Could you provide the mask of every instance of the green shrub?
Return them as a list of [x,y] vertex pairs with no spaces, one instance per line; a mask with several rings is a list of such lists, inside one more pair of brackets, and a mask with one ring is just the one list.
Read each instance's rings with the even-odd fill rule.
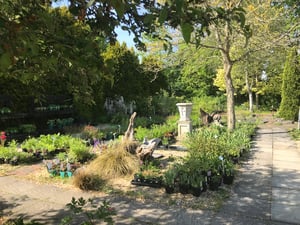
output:
[[26,149],[26,150],[35,152],[40,150],[41,149],[40,146],[39,140],[36,138],[30,138],[26,139],[23,143],[22,141],[21,146],[22,149]]
[[[84,218],[84,222],[83,222],[79,224],[84,224],[93,225],[100,224],[102,221],[107,223],[108,224],[114,224],[114,221],[112,217],[113,215],[117,215],[115,209],[111,207],[109,202],[105,201],[104,201],[100,204],[96,202],[91,199],[86,200],[82,198],[82,197],[77,200],[73,197],[71,203],[67,204],[67,205],[72,211],[75,215],[79,215]],[[62,221],[61,225],[73,224],[72,221],[74,220],[74,216],[68,216]]]
[[251,135],[254,135],[256,125],[249,123],[240,123],[233,132],[228,132],[225,127],[222,127],[213,125],[209,127],[203,127],[192,133],[188,135],[188,137],[185,142],[190,156],[195,158],[204,159],[210,161],[218,161],[219,156],[225,157],[227,159],[233,156],[240,156],[241,151],[249,150],[251,146]]
[[0,146],[0,157],[2,160],[3,158],[6,163],[10,163],[11,160],[15,158],[15,160],[16,158],[18,163],[28,163],[36,161],[36,158],[30,153],[19,151],[15,145],[10,143],[9,146],[6,147]]
[[281,101],[280,106],[278,111],[278,115],[282,118],[289,120],[294,120],[296,121],[298,114],[300,102],[300,92],[299,88],[300,82],[300,70],[298,53],[296,48],[291,48],[285,62],[284,70],[282,76]]
[[94,154],[90,153],[89,149],[84,141],[78,138],[72,138],[74,139],[70,139],[69,146],[69,148],[67,152],[68,158],[71,162],[85,162],[89,160],[94,156],[92,155]]
[[200,108],[201,108],[209,113],[213,112],[214,111],[224,111],[226,106],[226,97],[224,96],[214,97],[216,96],[203,96],[200,98],[193,98],[193,110],[192,114],[195,114],[199,116],[199,112]]
[[171,132],[175,132],[175,131],[177,128],[177,118],[174,116],[169,116],[171,117],[167,117],[167,119],[165,123],[161,124],[154,124],[149,128],[142,127],[140,126],[135,129],[136,133],[135,132],[135,137],[138,141],[142,141],[146,136],[148,139],[157,138],[163,139],[165,134]]
[[293,129],[290,131],[291,137],[295,140],[300,140],[300,130],[298,129]]

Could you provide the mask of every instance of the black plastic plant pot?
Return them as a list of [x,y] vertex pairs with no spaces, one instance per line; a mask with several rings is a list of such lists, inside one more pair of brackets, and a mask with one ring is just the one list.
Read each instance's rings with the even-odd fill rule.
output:
[[190,189],[189,185],[181,184],[183,185],[179,185],[179,192],[182,194],[188,194],[189,193],[189,189]]
[[203,191],[201,187],[191,187],[191,194],[196,197],[199,197],[201,195],[202,191]]
[[145,179],[140,181],[133,180],[132,179],[131,184],[139,186],[147,186],[155,188],[161,188],[162,184],[158,182],[159,183],[155,182],[151,182],[149,179]]
[[233,183],[234,177],[233,175],[224,175],[223,178],[223,183],[229,185],[231,185]]
[[203,185],[202,190],[202,192],[206,192],[208,187],[207,182],[203,182],[202,185]]
[[174,186],[165,186],[165,192],[168,194],[170,194],[174,193],[175,190]]
[[217,183],[212,182],[212,183],[209,184],[209,190],[214,191],[218,190],[218,189],[220,185]]
[[220,185],[221,187],[222,181],[222,177],[216,176],[218,177],[212,177],[212,178],[209,183],[209,189],[213,191],[217,190]]

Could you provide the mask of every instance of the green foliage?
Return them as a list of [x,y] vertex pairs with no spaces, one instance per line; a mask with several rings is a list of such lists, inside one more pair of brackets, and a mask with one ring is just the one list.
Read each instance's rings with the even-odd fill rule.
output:
[[300,130],[298,129],[293,129],[289,132],[291,136],[294,140],[300,140]]
[[68,158],[71,162],[85,162],[89,160],[93,157],[93,154],[89,152],[89,148],[86,145],[84,141],[78,138],[71,138],[69,142],[69,148],[67,152]]
[[21,145],[22,149],[27,149],[28,151],[39,152],[45,152],[49,153],[54,152],[57,150],[61,150],[66,151],[67,157],[71,162],[84,162],[90,160],[93,156],[93,154],[89,152],[89,148],[87,147],[85,142],[81,139],[72,137],[67,135],[53,134],[46,135],[41,135],[36,138],[29,138],[24,141]]
[[224,96],[215,97],[211,96],[201,96],[203,97],[193,99],[193,113],[195,112],[199,117],[199,112],[200,108],[201,108],[207,112],[212,113],[210,112],[219,111],[225,111],[226,99],[226,97]]
[[169,117],[168,117],[165,123],[161,124],[151,124],[153,125],[149,128],[142,127],[140,126],[135,129],[136,133],[135,132],[135,137],[138,141],[142,141],[145,137],[149,139],[156,138],[158,138],[163,139],[166,133],[173,132],[177,129],[177,118],[172,116],[171,116]]
[[[209,95],[215,96],[218,89],[213,85],[213,81],[216,75],[216,71],[220,64],[220,60],[218,60],[218,52],[210,49],[202,48],[197,48],[193,45],[180,44],[178,47],[178,51],[175,52],[166,56],[165,63],[167,67],[164,72],[168,78],[169,86],[169,91],[171,95],[179,96],[186,99],[190,99],[194,97],[198,97]],[[206,43],[207,41],[203,41]]]
[[225,128],[217,126],[204,127],[190,134],[186,142],[189,154],[189,159],[196,159],[201,161],[202,167],[206,168],[212,167],[217,170],[220,163],[219,157],[221,156],[226,160],[231,160],[231,157],[239,157],[242,152],[250,150],[251,140],[251,136],[254,134],[256,125],[251,123],[240,123],[237,127],[233,132],[227,132]]
[[103,132],[98,129],[97,127],[89,125],[85,125],[81,134],[82,138],[85,139],[101,139],[105,137],[103,136],[105,136]]
[[163,177],[163,181],[165,186],[173,187],[174,185],[175,180],[177,176],[177,171],[176,167],[173,167],[169,168],[164,172]]
[[[104,200],[100,204],[92,199],[85,200],[85,199],[81,197],[77,199],[73,197],[72,198],[71,202],[66,205],[71,211],[70,215],[66,216],[60,221],[60,225],[69,225],[74,224],[75,216],[79,216],[79,218],[76,218],[76,224],[85,225],[95,225],[104,222],[110,225],[114,224],[113,216],[116,215],[116,211],[112,206],[111,208],[110,202]],[[33,220],[28,222],[24,222],[24,218],[20,217],[16,219],[12,219],[5,221],[3,225],[42,225],[42,223],[36,222]]]
[[228,132],[225,128],[217,126],[203,127],[190,134],[185,141],[185,146],[187,147],[188,155],[181,160],[173,163],[164,173],[163,178],[164,184],[167,186],[174,186],[175,179],[180,184],[187,185],[198,188],[202,186],[206,180],[204,178],[209,170],[212,175],[210,178],[212,183],[215,179],[219,182],[222,175],[234,175],[235,171],[235,167],[232,161],[232,157],[239,156],[241,152],[250,147],[250,136],[255,132],[255,124],[243,123],[238,126],[232,133]]
[[299,108],[300,102],[300,88],[299,90],[300,82],[300,75],[299,56],[297,56],[297,50],[293,48],[292,48],[286,60],[286,61],[283,74],[282,91],[282,98],[279,109],[278,114],[280,117],[285,119],[292,120],[296,120]]
[[106,70],[110,72],[108,74],[111,78],[110,83],[107,83],[105,93],[107,97],[122,96],[128,101],[137,100],[138,96],[134,93],[143,93],[143,97],[148,96],[147,89],[144,89],[143,83],[147,82],[146,77],[138,70],[139,66],[139,62],[137,57],[133,51],[129,50],[125,44],[120,45],[117,41],[117,43],[108,47],[106,51],[102,55],[104,59],[104,64],[107,68]]
[[[99,203],[94,200],[90,199],[86,200],[82,198],[83,197],[77,199],[77,200],[73,197],[70,204],[69,202],[66,207],[70,208],[74,215],[79,215],[84,217],[82,222],[79,223],[82,225],[95,225],[104,222],[111,225],[114,224],[114,220],[113,220],[112,216],[116,215],[116,213],[115,209],[111,207],[109,202],[105,201],[103,201],[99,206]],[[74,216],[68,216],[59,224],[62,225],[68,225],[73,224]]]
[[5,163],[9,163],[13,160],[17,160],[17,163],[30,163],[35,162],[35,157],[30,153],[20,151],[20,150],[17,146],[16,142],[13,141],[9,143],[7,147],[1,146],[0,147],[0,157]]
[[106,45],[104,39],[96,35],[86,23],[80,23],[68,12],[67,8],[51,8],[38,1],[29,0],[25,2],[17,1],[7,1],[0,10],[1,14],[0,19],[4,23],[0,23],[0,37],[2,41],[0,44],[0,51],[1,57],[0,61],[3,65],[0,72],[1,79],[0,86],[2,93],[10,96],[15,100],[13,107],[23,111],[29,106],[26,102],[29,92],[39,102],[43,101],[46,94],[57,94],[68,93],[73,96],[74,104],[77,108],[77,112],[83,113],[84,109],[91,111],[91,105],[98,101],[102,95],[104,80],[106,79],[100,71],[103,65],[100,55],[102,48]]
[[16,219],[10,219],[7,221],[5,221],[3,225],[42,225],[42,223],[37,222],[33,221],[25,222],[24,221],[23,217],[20,217]]

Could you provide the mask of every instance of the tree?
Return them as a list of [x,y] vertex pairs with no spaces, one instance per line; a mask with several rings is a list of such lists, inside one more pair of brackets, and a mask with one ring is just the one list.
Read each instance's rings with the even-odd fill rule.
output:
[[192,44],[188,45],[183,43],[176,46],[176,51],[170,54],[165,57],[164,62],[166,69],[166,73],[169,79],[170,91],[173,95],[187,99],[191,99],[192,97],[211,96],[215,96],[217,92],[217,88],[213,84],[213,80],[216,75],[216,69],[220,63],[218,51],[212,49],[208,49],[202,48],[198,49]]
[[[1,69],[0,74],[1,78],[0,83],[1,90],[5,90],[6,94],[14,96],[22,103],[27,96],[34,97],[37,102],[42,102],[47,94],[56,95],[62,94],[73,96],[74,103],[77,107],[77,111],[82,111],[95,104],[95,96],[98,98],[101,93],[102,81],[106,79],[101,72],[103,65],[102,59],[99,54],[105,48],[106,44],[103,39],[97,37],[87,24],[75,20],[72,14],[70,14],[67,8],[50,8],[49,4],[45,4],[41,1],[32,0],[26,1],[4,1],[0,17],[0,34],[1,38],[0,45],[0,52],[2,52],[0,60]],[[97,86],[97,93],[94,92],[94,86]],[[15,107],[19,107],[18,103]]]
[[162,88],[166,87],[166,83],[162,73],[161,72],[161,67],[156,59],[149,56],[148,57],[144,57],[141,64],[133,49],[129,50],[124,42],[121,46],[118,41],[114,45],[110,45],[102,55],[104,59],[105,70],[105,74],[110,77],[110,82],[106,82],[105,96],[111,99],[123,97],[127,103],[134,101],[137,105],[142,104],[147,100],[149,96],[157,95]]
[[227,101],[227,124],[228,130],[233,130],[235,127],[235,122],[234,95],[234,90],[233,81],[231,76],[231,72],[234,64],[239,60],[237,57],[233,58],[232,53],[232,46],[235,40],[239,37],[245,37],[245,41],[247,41],[251,34],[249,26],[245,24],[245,19],[244,10],[241,8],[240,1],[229,0],[224,2],[214,1],[211,6],[218,8],[223,16],[224,20],[217,21],[210,24],[211,30],[214,32],[216,40],[216,45],[208,45],[200,44],[200,46],[208,48],[217,49],[220,51],[222,58],[225,81]]
[[281,118],[292,120],[296,120],[299,106],[300,104],[300,88],[299,90],[300,82],[300,64],[299,55],[297,55],[297,49],[293,48],[290,51],[286,61],[283,74],[282,89],[282,95],[281,93],[282,98],[278,114]]

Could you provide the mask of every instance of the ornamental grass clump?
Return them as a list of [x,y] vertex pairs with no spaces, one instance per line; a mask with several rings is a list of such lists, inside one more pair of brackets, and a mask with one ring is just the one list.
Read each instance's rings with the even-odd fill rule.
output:
[[77,170],[73,180],[74,185],[82,190],[93,190],[98,191],[102,190],[105,186],[106,185],[106,181],[100,176],[96,174],[89,172],[88,170],[80,169],[78,172]]
[[117,142],[107,147],[109,148],[100,154],[96,159],[92,161],[88,167],[88,170],[92,171],[92,172],[108,179],[113,178],[122,177],[132,175],[138,171],[140,166],[139,161],[137,157],[126,150],[128,147],[128,143]]

